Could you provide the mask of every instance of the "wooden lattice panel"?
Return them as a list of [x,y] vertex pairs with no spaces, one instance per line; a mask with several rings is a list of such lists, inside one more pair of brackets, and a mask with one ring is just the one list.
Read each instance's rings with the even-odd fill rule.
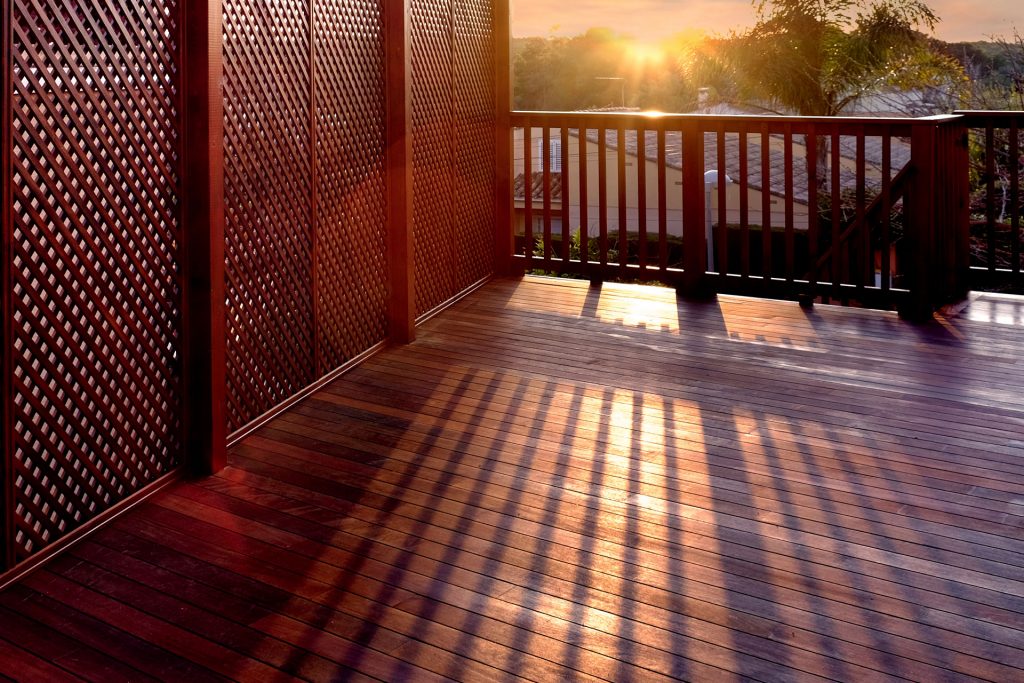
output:
[[224,5],[224,114],[228,393],[229,430],[238,429],[311,383],[315,379],[312,246],[312,216],[309,3],[295,0],[225,0]]
[[493,265],[493,237],[495,174],[494,128],[495,124],[494,7],[489,0],[468,0],[454,3],[431,0],[412,1],[414,196],[413,202],[417,315],[424,313],[457,295],[460,291],[490,273]]
[[412,108],[413,130],[413,216],[416,298],[416,315],[426,312],[447,300],[453,293],[452,269],[454,242],[453,211],[453,91],[451,2],[447,0],[412,0]]
[[384,19],[382,2],[373,0],[319,0],[315,5],[314,20],[316,92],[316,244],[318,349],[319,373],[324,374],[384,339],[387,330],[386,181]]
[[3,82],[13,89],[12,311],[11,353],[13,418],[13,540],[15,561],[22,561],[180,464],[180,390],[177,369],[180,341],[179,241],[178,3],[173,0],[68,2],[52,0],[16,0],[13,4],[13,74]]
[[495,70],[494,9],[491,0],[472,0],[455,4],[454,61],[456,77],[454,102],[456,122],[455,173],[455,240],[454,286],[458,292],[493,272],[494,241],[495,145]]

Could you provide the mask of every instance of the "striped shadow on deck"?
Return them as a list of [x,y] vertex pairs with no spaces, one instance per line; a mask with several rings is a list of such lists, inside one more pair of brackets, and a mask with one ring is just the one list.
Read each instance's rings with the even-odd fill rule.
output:
[[1024,670],[1024,302],[986,294],[922,327],[885,313],[725,297],[706,303],[678,302],[672,290],[530,278],[494,282],[421,327],[417,343],[380,354],[235,447],[229,468],[215,477],[179,485],[95,534],[0,597],[0,672],[16,679],[249,680],[602,680],[1022,680]]

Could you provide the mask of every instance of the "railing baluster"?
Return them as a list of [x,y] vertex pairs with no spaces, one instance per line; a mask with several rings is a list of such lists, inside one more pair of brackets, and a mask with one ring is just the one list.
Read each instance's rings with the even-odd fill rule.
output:
[[986,230],[987,252],[987,267],[990,273],[994,273],[996,269],[996,247],[995,184],[996,170],[995,163],[994,124],[990,119],[985,126],[985,161],[986,183]]
[[628,259],[628,224],[627,205],[626,152],[626,131],[621,124],[617,129],[617,179],[618,225],[618,242],[620,274],[625,276]]
[[787,283],[792,283],[795,278],[795,244],[794,189],[793,158],[793,141],[792,124],[788,123],[784,125],[784,141],[785,191],[785,275]]
[[543,211],[543,255],[544,269],[550,271],[552,267],[551,263],[552,251],[552,208],[551,185],[551,128],[549,123],[542,128],[542,171]]
[[647,131],[644,127],[637,130],[637,186],[638,198],[637,207],[638,229],[638,255],[639,267],[641,274],[645,273],[647,264],[647,155],[646,151],[647,143]]
[[719,174],[717,191],[718,197],[718,227],[716,243],[717,247],[717,272],[724,277],[728,272],[729,238],[727,206],[728,202],[727,197],[728,180],[725,143],[726,139],[725,124],[720,122],[716,135],[717,169]]
[[750,275],[750,256],[748,174],[749,169],[748,150],[748,131],[747,124],[741,123],[738,143],[739,165],[740,215],[740,233],[741,275],[745,281]]
[[598,184],[599,202],[599,259],[601,266],[606,266],[608,262],[608,214],[607,161],[607,144],[606,140],[607,130],[603,126],[598,129],[598,174],[599,180]]
[[882,136],[882,199],[880,261],[880,284],[882,292],[889,292],[891,285],[891,273],[892,267],[890,255],[891,251],[891,225],[892,207],[891,187],[892,183],[891,170],[892,138],[887,130]]
[[[871,266],[870,251],[870,231],[866,222],[866,130],[862,127],[857,130],[856,164],[856,215],[855,219],[859,225],[857,234],[850,237],[858,247],[853,250],[855,260],[854,267],[858,292],[862,293],[868,281]],[[858,234],[860,239],[856,240]]]
[[1020,154],[1019,127],[1018,122],[1015,118],[1010,124],[1009,135],[1010,204],[1011,208],[1011,244],[1012,272],[1015,278],[1019,278],[1021,271],[1021,237],[1020,172],[1021,158]]
[[842,160],[840,147],[841,139],[838,133],[835,129],[831,136],[831,262],[830,267],[833,296],[837,301],[841,300],[841,261],[840,257],[842,252],[841,235],[841,164]]
[[667,219],[667,168],[666,133],[663,127],[660,127],[657,132],[658,161],[658,268],[663,273],[668,269]]
[[564,269],[570,261],[571,219],[570,207],[571,203],[570,185],[568,178],[570,167],[570,149],[569,122],[564,120],[560,126],[561,167],[559,176],[561,195],[561,256]]
[[808,303],[812,302],[816,296],[819,266],[818,237],[819,230],[817,160],[817,137],[814,124],[810,124],[805,135],[805,155],[807,167],[808,183],[808,202],[807,206],[808,218],[808,252],[810,267],[808,278]]
[[524,247],[527,271],[533,269],[533,254],[534,248],[533,225],[533,171],[532,148],[532,121],[528,120],[524,123],[523,132],[524,204]]
[[584,273],[586,273],[586,265],[589,260],[589,192],[588,181],[589,157],[587,129],[582,126],[578,130],[579,162],[578,161],[580,216],[579,232],[580,254],[580,259]]
[[771,172],[770,168],[771,154],[771,142],[768,125],[763,122],[761,133],[761,174],[762,196],[762,277],[766,283],[770,281],[772,274],[772,231],[771,208],[772,195],[771,188]]

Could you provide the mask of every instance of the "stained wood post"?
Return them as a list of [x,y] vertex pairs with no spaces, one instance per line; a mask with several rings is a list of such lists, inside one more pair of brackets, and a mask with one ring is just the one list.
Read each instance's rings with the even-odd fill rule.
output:
[[[514,250],[512,181],[513,145],[513,132],[511,126],[512,95],[511,90],[511,40],[509,0],[496,0],[493,4],[494,20],[493,32],[495,47],[495,155],[496,165],[494,207],[494,243],[495,247],[494,270],[497,275],[508,275],[511,270],[512,255]],[[566,187],[564,175],[568,170],[563,167],[563,193]]]
[[938,190],[936,168],[937,126],[929,120],[920,120],[913,127],[911,138],[911,159],[913,174],[904,210],[904,239],[908,240],[909,263],[908,282],[910,295],[900,312],[903,317],[914,320],[924,320],[932,314],[934,275],[934,253],[937,195]]
[[682,129],[682,172],[683,194],[682,202],[683,236],[683,267],[682,294],[689,296],[705,296],[706,242],[705,233],[703,136],[696,121],[691,120],[684,123]]
[[948,266],[950,274],[946,295],[951,299],[963,299],[969,290],[970,268],[970,179],[969,136],[966,118],[959,116],[944,125],[947,138],[947,153],[943,183],[947,188],[948,209],[946,238],[950,246]]
[[[966,169],[966,158],[955,150],[956,136],[949,134],[949,129],[959,117],[953,116],[936,116],[916,121],[911,134],[911,160],[913,171],[908,196],[905,202],[905,237],[908,241],[910,260],[909,282],[910,298],[900,312],[906,318],[920,320],[930,318],[936,306],[956,294],[967,274],[956,274],[964,257],[959,253],[963,245],[956,246],[956,222],[962,219],[967,208],[965,198],[958,196],[953,167],[959,163]],[[969,190],[965,183],[963,192]]]
[[387,160],[387,179],[388,201],[387,234],[389,281],[388,324],[390,342],[401,344],[415,340],[415,319],[413,219],[413,172],[411,62],[411,0],[397,0],[385,4]]
[[182,24],[183,35],[182,234],[180,257],[183,271],[183,357],[182,362],[184,444],[188,469],[197,474],[213,473],[226,465],[226,368],[224,222],[223,97],[222,85],[223,63],[222,0],[184,0]]
[[2,137],[0,144],[0,254],[0,315],[2,322],[0,337],[0,404],[0,505],[0,574],[14,564],[13,485],[13,427],[12,298],[13,182],[13,121],[12,96],[13,60],[12,0],[0,0],[0,68],[1,84],[0,110]]

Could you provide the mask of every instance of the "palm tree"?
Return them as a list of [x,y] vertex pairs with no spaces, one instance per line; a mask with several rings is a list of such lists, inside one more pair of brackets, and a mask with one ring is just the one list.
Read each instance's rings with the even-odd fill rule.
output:
[[[753,0],[758,20],[751,30],[714,43],[695,60],[693,77],[707,79],[721,100],[758,105],[781,113],[808,116],[835,116],[841,114],[866,95],[892,87],[908,90],[962,85],[966,77],[957,62],[932,50],[923,30],[932,31],[939,17],[921,0],[877,0],[859,3],[852,0]],[[820,137],[816,142],[819,187],[826,187],[828,176],[828,139]]]

